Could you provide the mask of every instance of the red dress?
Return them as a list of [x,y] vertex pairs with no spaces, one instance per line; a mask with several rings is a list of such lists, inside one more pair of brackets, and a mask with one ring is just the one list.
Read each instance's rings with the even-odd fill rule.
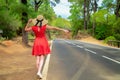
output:
[[32,29],[34,33],[36,38],[35,38],[32,51],[32,55],[38,56],[43,55],[49,54],[50,52],[50,48],[47,40],[45,35],[46,29],[46,25],[45,25],[41,27],[39,31],[38,32],[38,27],[37,26],[33,26]]

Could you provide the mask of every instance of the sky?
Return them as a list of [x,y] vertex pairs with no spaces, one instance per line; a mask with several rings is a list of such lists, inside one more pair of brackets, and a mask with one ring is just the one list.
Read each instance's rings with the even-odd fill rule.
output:
[[70,11],[69,13],[70,8],[69,8],[71,4],[67,1],[69,0],[60,0],[60,3],[55,6],[54,9],[54,10],[57,15],[60,15],[64,18],[68,18],[66,17],[70,16]]
[[[61,17],[66,18],[69,16],[70,16],[70,11],[69,13],[70,9],[71,8],[69,8],[71,4],[67,1],[69,0],[60,0],[60,3],[55,6],[54,9],[54,10],[58,17],[60,14]],[[103,0],[99,0],[98,4],[100,5],[102,1]]]

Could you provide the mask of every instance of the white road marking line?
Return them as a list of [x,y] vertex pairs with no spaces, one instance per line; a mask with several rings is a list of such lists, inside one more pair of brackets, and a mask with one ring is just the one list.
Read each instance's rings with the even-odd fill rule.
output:
[[104,58],[112,61],[116,63],[120,64],[120,62],[111,58],[110,58],[106,56],[101,56]]
[[[118,64],[120,64],[120,62],[111,58],[110,58],[106,56],[101,56],[104,58],[114,62]],[[75,44],[68,41],[66,41],[66,42],[74,45],[80,48],[83,48],[83,46],[80,46]],[[94,54],[98,54],[97,53],[93,51],[86,48],[85,50],[90,52]]]
[[80,47],[78,48],[83,48],[83,46],[80,46],[75,44],[68,41],[64,41],[75,46]]
[[[45,64],[44,64],[42,73],[43,75],[43,79],[41,80],[47,80],[47,76],[49,65],[50,58],[50,54],[49,53],[46,57]],[[52,40],[51,43],[50,49],[52,50]]]
[[71,44],[71,42],[64,40],[66,42]]
[[94,54],[98,54],[97,53],[91,50],[87,49],[85,49],[85,50],[90,52]]
[[76,44],[72,43],[72,45],[76,46]]
[[76,45],[77,47],[82,48],[84,47],[82,46]]

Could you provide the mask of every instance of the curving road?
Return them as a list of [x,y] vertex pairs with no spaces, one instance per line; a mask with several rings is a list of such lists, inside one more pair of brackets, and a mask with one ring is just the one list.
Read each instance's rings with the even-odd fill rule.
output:
[[56,40],[54,41],[53,42],[52,52],[51,56],[49,66],[47,77],[47,80],[120,80],[120,49],[107,47],[90,44],[77,41],[67,40]]

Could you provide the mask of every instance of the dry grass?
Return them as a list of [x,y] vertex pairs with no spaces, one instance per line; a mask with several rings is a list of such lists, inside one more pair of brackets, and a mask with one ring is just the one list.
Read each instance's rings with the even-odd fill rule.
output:
[[19,53],[23,52],[27,50],[27,48],[20,44],[16,43],[16,41],[9,40],[7,41],[3,41],[1,44],[3,45],[0,45],[0,51],[5,51],[3,52],[11,54],[14,53]]
[[106,46],[110,46],[106,44],[105,45],[104,41],[101,40],[101,41],[94,38],[90,36],[87,37],[79,39],[81,40],[79,41],[90,43],[99,45]]

